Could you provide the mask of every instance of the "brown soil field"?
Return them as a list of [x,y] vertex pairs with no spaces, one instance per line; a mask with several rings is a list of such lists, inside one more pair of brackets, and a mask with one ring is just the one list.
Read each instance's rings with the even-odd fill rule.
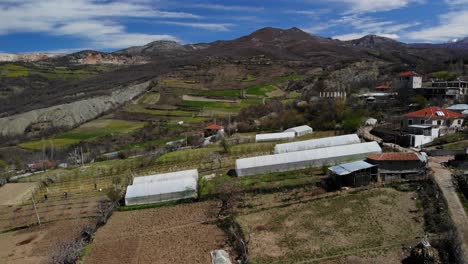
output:
[[[92,197],[87,199],[75,200],[49,201],[44,201],[36,204],[37,211],[39,215],[40,219],[43,223],[54,221],[98,216],[97,206],[100,200],[108,200],[104,197]],[[10,206],[0,206],[0,231],[8,230],[14,228],[32,225],[37,223],[37,219],[32,202],[29,204]]]
[[0,205],[15,205],[20,204],[31,197],[32,193],[37,186],[37,183],[8,183],[1,187],[0,188]]
[[124,212],[115,212],[106,225],[99,229],[92,244],[90,254],[84,258],[84,263],[89,264],[123,263],[127,264],[140,263],[211,263],[210,251],[227,247],[225,233],[210,221],[208,213],[215,205],[209,202],[203,202],[166,207]]
[[48,263],[49,258],[54,254],[57,242],[75,239],[78,237],[80,231],[84,225],[93,221],[88,219],[86,220],[76,220],[60,221],[33,227],[17,231],[0,234],[0,263],[17,264],[37,264]]
[[[405,254],[402,249],[402,245],[415,246],[424,234],[423,227],[424,220],[422,212],[417,205],[416,195],[413,191],[403,192],[390,188],[374,188],[374,189],[343,193],[322,199],[316,199],[278,206],[278,197],[274,197],[270,194],[265,203],[250,201],[250,206],[237,218],[250,242],[249,246],[250,258],[256,263],[390,263],[399,263]],[[258,196],[250,198],[262,201],[262,196]],[[266,208],[265,204],[272,204],[270,208]]]

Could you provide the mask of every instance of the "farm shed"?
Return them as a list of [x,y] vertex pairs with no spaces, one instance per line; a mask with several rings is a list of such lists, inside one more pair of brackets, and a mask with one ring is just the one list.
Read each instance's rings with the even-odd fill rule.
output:
[[197,197],[197,187],[198,173],[195,169],[191,171],[186,171],[164,174],[140,177],[135,178],[133,185],[128,186],[125,198],[125,205],[132,205],[156,203],[167,201],[184,199]]
[[267,142],[274,141],[287,140],[295,138],[295,132],[281,132],[279,133],[256,134],[256,142]]
[[329,170],[331,173],[331,178],[335,184],[339,187],[343,186],[347,186],[356,187],[369,185],[372,182],[376,182],[378,174],[377,166],[366,162],[361,160],[349,163],[342,164],[330,167]]
[[345,135],[333,137],[329,137],[296,142],[281,144],[277,144],[275,147],[275,154],[287,153],[292,152],[308,150],[322,148],[337,146],[343,145],[356,144],[361,142],[359,138],[356,134],[348,134],[350,135]]
[[311,167],[316,167],[324,165],[363,159],[369,155],[382,152],[380,146],[375,142],[367,142],[369,143],[364,143],[340,146],[293,152],[271,155],[253,157],[236,160],[236,170],[237,176],[247,176],[266,173],[284,171],[303,169]]
[[378,166],[379,177],[384,181],[387,181],[395,179],[406,179],[414,177],[423,176],[426,174],[427,166],[427,158],[424,154],[416,153],[390,152],[385,153],[369,155],[367,159],[367,162]]
[[284,131],[285,132],[294,132],[296,137],[312,133],[313,131],[313,130],[310,126],[304,125],[300,126],[298,126],[296,127],[290,128]]
[[168,173],[154,175],[135,177],[133,181],[133,185],[150,183],[157,182],[175,180],[186,179],[190,179],[192,178],[196,180],[198,179],[198,170],[194,169],[195,170],[190,170],[180,171]]

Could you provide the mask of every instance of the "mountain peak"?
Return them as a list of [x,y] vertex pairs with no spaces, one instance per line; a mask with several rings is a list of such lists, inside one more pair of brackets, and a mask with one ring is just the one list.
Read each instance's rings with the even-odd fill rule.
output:
[[288,29],[284,29],[271,27],[265,27],[254,32],[243,38],[248,38],[253,41],[272,42],[298,41],[303,40],[309,40],[313,38],[309,33],[307,33],[296,27]]
[[395,47],[405,45],[405,44],[394,39],[382,36],[376,35],[367,35],[358,39],[347,41],[346,42],[352,44],[350,45],[368,48],[372,48],[391,47]]

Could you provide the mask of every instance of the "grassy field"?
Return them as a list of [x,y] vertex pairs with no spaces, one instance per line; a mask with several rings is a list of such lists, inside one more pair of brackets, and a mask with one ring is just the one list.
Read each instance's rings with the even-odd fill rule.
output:
[[[394,248],[401,248],[402,244],[413,245],[424,232],[422,213],[414,199],[415,193],[411,192],[401,192],[391,188],[378,188],[339,195],[325,199],[318,199],[305,202],[296,203],[286,206],[276,206],[256,211],[254,207],[248,209],[237,218],[244,231],[250,239],[249,248],[252,263],[307,263],[317,260],[340,258],[347,255],[359,255],[365,252],[388,250]],[[261,195],[256,197],[261,200]]]
[[20,147],[32,149],[41,149],[45,147],[53,146],[59,148],[68,146],[80,142],[80,141],[91,140],[104,136],[114,134],[128,133],[143,127],[146,123],[142,122],[138,122],[110,119],[99,119],[92,121],[85,124],[68,132],[63,133],[53,138],[23,143],[20,144]]
[[239,98],[241,95],[241,91],[239,90],[230,89],[228,90],[212,90],[200,91],[195,94],[198,96],[209,96],[226,97],[230,97]]
[[82,67],[75,69],[64,67],[60,67],[44,66],[36,65],[29,67],[12,63],[8,63],[6,64],[0,65],[0,77],[7,77],[11,78],[20,77],[24,77],[35,74],[36,75],[40,75],[49,79],[83,79],[97,74],[100,72],[109,70],[107,66],[94,66]]

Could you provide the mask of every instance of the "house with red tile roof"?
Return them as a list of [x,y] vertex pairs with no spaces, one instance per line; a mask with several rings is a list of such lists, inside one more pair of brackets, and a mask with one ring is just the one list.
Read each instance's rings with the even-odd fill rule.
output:
[[429,107],[402,115],[401,124],[402,130],[407,132],[410,138],[409,141],[410,141],[409,146],[418,147],[427,143],[431,142],[435,139],[446,134],[456,132],[463,124],[464,116],[460,113],[448,110],[441,107]]
[[221,132],[224,131],[224,127],[216,124],[212,124],[205,127],[204,132],[205,137],[216,135],[221,131]]

